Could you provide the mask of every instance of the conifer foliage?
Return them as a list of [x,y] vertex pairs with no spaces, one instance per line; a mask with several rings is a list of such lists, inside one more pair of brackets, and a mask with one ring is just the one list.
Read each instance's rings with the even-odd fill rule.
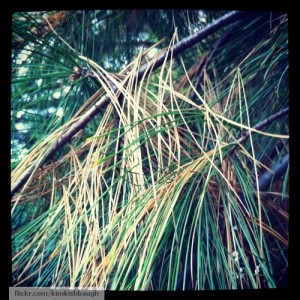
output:
[[158,10],[96,10],[92,11],[47,11],[14,13],[12,21],[12,57],[11,116],[12,136],[11,161],[12,269],[14,286],[59,287],[99,287],[109,290],[184,290],[270,288],[286,286],[288,270],[289,220],[289,109],[288,18],[285,13],[269,12]]

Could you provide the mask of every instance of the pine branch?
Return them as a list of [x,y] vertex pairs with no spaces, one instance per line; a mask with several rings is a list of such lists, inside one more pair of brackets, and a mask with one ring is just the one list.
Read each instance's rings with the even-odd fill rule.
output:
[[[289,163],[289,153],[287,153],[275,163],[274,162],[270,169],[271,170],[267,170],[260,176],[259,181],[259,190],[261,191],[265,191],[269,188],[271,183],[274,181],[276,181],[279,177],[283,175],[287,168]],[[257,188],[256,183],[253,186],[255,190]]]
[[[284,157],[277,162],[273,164],[271,168],[271,172],[269,171],[268,170],[259,177],[259,189],[260,191],[264,191],[268,189],[272,180],[274,181],[282,175],[285,171],[289,162],[289,154],[287,153]],[[286,108],[279,111],[279,112],[272,115],[254,126],[253,125],[253,129],[257,129],[257,130],[262,128],[275,120],[288,113],[289,109],[290,108]],[[235,151],[239,144],[244,142],[249,138],[250,134],[248,131],[247,134],[243,136],[238,140],[236,145],[231,149],[228,155],[230,155]],[[239,196],[243,203],[245,203],[244,195],[240,191]],[[256,191],[256,183],[254,183],[253,187]]]
[[[256,124],[253,128],[254,129],[258,130],[264,127],[275,120],[288,113],[289,111],[289,107],[288,107],[284,109],[283,109],[277,113],[274,114],[267,118],[261,122]],[[244,142],[249,138],[250,134],[248,131],[246,134],[238,139],[236,144],[233,147],[228,154],[229,155],[230,155],[235,151],[239,144],[243,143]]]
[[215,56],[218,50],[220,50],[229,40],[233,33],[240,25],[240,23],[238,22],[230,26],[230,28],[213,44],[212,48],[209,53],[205,62],[201,67],[199,71],[199,74],[198,79],[195,85],[195,88],[198,92],[198,90],[203,79],[204,71],[205,70],[207,69],[209,64],[211,63],[213,56]]
[[[157,60],[151,70],[160,67],[163,63],[165,59],[170,60],[171,56],[175,56],[187,49],[188,49],[218,30],[228,25],[237,20],[242,19],[248,16],[251,16],[252,14],[248,12],[236,11],[227,14],[211,23],[211,24],[200,30],[194,34],[187,37],[183,39],[172,47],[171,51],[165,51]],[[139,80],[145,73],[149,67],[147,63],[146,65],[142,66],[138,73]]]
[[[149,64],[142,66],[137,74],[138,81],[147,73],[154,70],[161,66],[165,60],[168,60],[194,45],[213,33],[239,19],[242,19],[253,14],[247,12],[233,11],[216,20],[201,30],[192,35],[185,38],[173,46],[170,51],[165,51],[157,60],[153,65]],[[26,182],[32,173],[40,166],[59,149],[64,145],[95,116],[99,113],[102,108],[109,103],[110,99],[107,94],[100,99],[66,132],[60,137],[56,143],[52,146],[44,157],[44,159],[39,162],[33,163],[22,175],[16,183],[12,184],[11,195],[13,197],[15,193],[19,191]],[[113,86],[114,92],[117,92],[117,88]]]

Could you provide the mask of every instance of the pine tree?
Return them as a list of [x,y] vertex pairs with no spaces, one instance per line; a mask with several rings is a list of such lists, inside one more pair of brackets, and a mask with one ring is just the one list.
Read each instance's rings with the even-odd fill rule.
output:
[[288,115],[289,108],[287,15],[282,13],[164,10],[100,10],[88,11],[21,12],[13,14],[11,123],[12,129],[12,258],[13,282],[14,286],[48,286],[101,287],[114,290],[158,290],[271,288],[286,285],[288,265],[289,136]]

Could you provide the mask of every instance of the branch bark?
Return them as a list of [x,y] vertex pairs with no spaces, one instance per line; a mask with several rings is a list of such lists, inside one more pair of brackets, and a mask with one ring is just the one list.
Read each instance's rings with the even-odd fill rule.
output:
[[[154,64],[153,69],[155,69],[162,65],[165,59],[170,59],[171,55],[175,56],[182,52],[191,47],[213,33],[218,30],[230,24],[235,21],[252,15],[252,13],[243,11],[233,11],[216,20],[209,25],[194,34],[187,37],[183,39],[179,42],[175,44],[171,51],[165,52],[160,56]],[[139,80],[148,69],[148,65],[145,65],[139,70],[138,75]]]
[[[147,64],[141,67],[137,75],[139,81],[146,73],[154,70],[161,66],[165,60],[169,60],[172,54],[173,57],[194,45],[213,33],[237,20],[245,18],[252,15],[252,13],[240,11],[233,11],[216,20],[201,30],[192,35],[185,38],[173,46],[171,50],[163,53],[151,67]],[[45,162],[48,158],[53,156],[54,153],[64,145],[80,130],[96,115],[98,114],[101,108],[108,104],[110,99],[108,95],[105,95],[95,103],[95,105],[88,110],[69,130],[65,132],[49,150],[45,156],[44,159],[39,162],[34,163],[24,172],[19,180],[12,185],[11,192],[12,197],[18,192],[27,181],[32,173]],[[115,91],[117,91],[116,87],[113,87]]]
[[[274,114],[267,118],[261,122],[256,124],[253,128],[254,129],[258,130],[262,128],[275,120],[288,113],[289,111],[289,107],[288,107],[284,109],[283,109],[277,113]],[[239,144],[243,143],[245,141],[249,138],[250,134],[248,131],[246,134],[238,139],[236,144],[231,148],[228,154],[229,155],[230,155],[235,151]]]
[[233,33],[238,27],[240,23],[238,22],[230,26],[230,28],[214,43],[212,48],[209,53],[205,62],[201,67],[200,71],[199,69],[199,74],[198,79],[195,85],[195,88],[198,92],[201,83],[203,79],[204,71],[204,69],[205,71],[212,60],[212,59],[220,48],[224,46],[228,41],[232,35]]
[[[272,181],[276,181],[278,178],[284,174],[288,166],[289,162],[289,153],[287,153],[275,163],[274,162],[270,170],[271,171],[265,171],[259,178],[258,182],[260,191],[265,191],[269,188]],[[256,183],[253,186],[255,190],[257,188]]]

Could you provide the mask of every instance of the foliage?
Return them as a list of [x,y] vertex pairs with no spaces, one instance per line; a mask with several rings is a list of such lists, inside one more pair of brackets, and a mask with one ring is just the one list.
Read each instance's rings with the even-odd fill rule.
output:
[[[289,153],[288,137],[289,131],[287,109],[289,105],[287,15],[277,13],[255,13],[224,28],[179,55],[173,55],[173,46],[179,41],[206,26],[210,17],[223,16],[225,12],[213,14],[197,11],[114,11],[92,11],[16,13],[13,18],[12,99],[12,183],[16,182],[27,168],[38,161],[43,162],[32,174],[21,190],[12,197],[12,251],[13,283],[17,286],[94,286],[121,290],[232,289],[277,287],[286,284],[288,263],[288,167],[265,189],[260,188],[260,178]],[[44,160],[50,147],[105,95],[111,99],[93,119],[49,159]],[[170,53],[160,68],[154,69],[155,62],[164,50]],[[137,78],[138,71],[145,66],[149,69],[141,78]],[[19,155],[22,149],[27,152],[23,157]]]

